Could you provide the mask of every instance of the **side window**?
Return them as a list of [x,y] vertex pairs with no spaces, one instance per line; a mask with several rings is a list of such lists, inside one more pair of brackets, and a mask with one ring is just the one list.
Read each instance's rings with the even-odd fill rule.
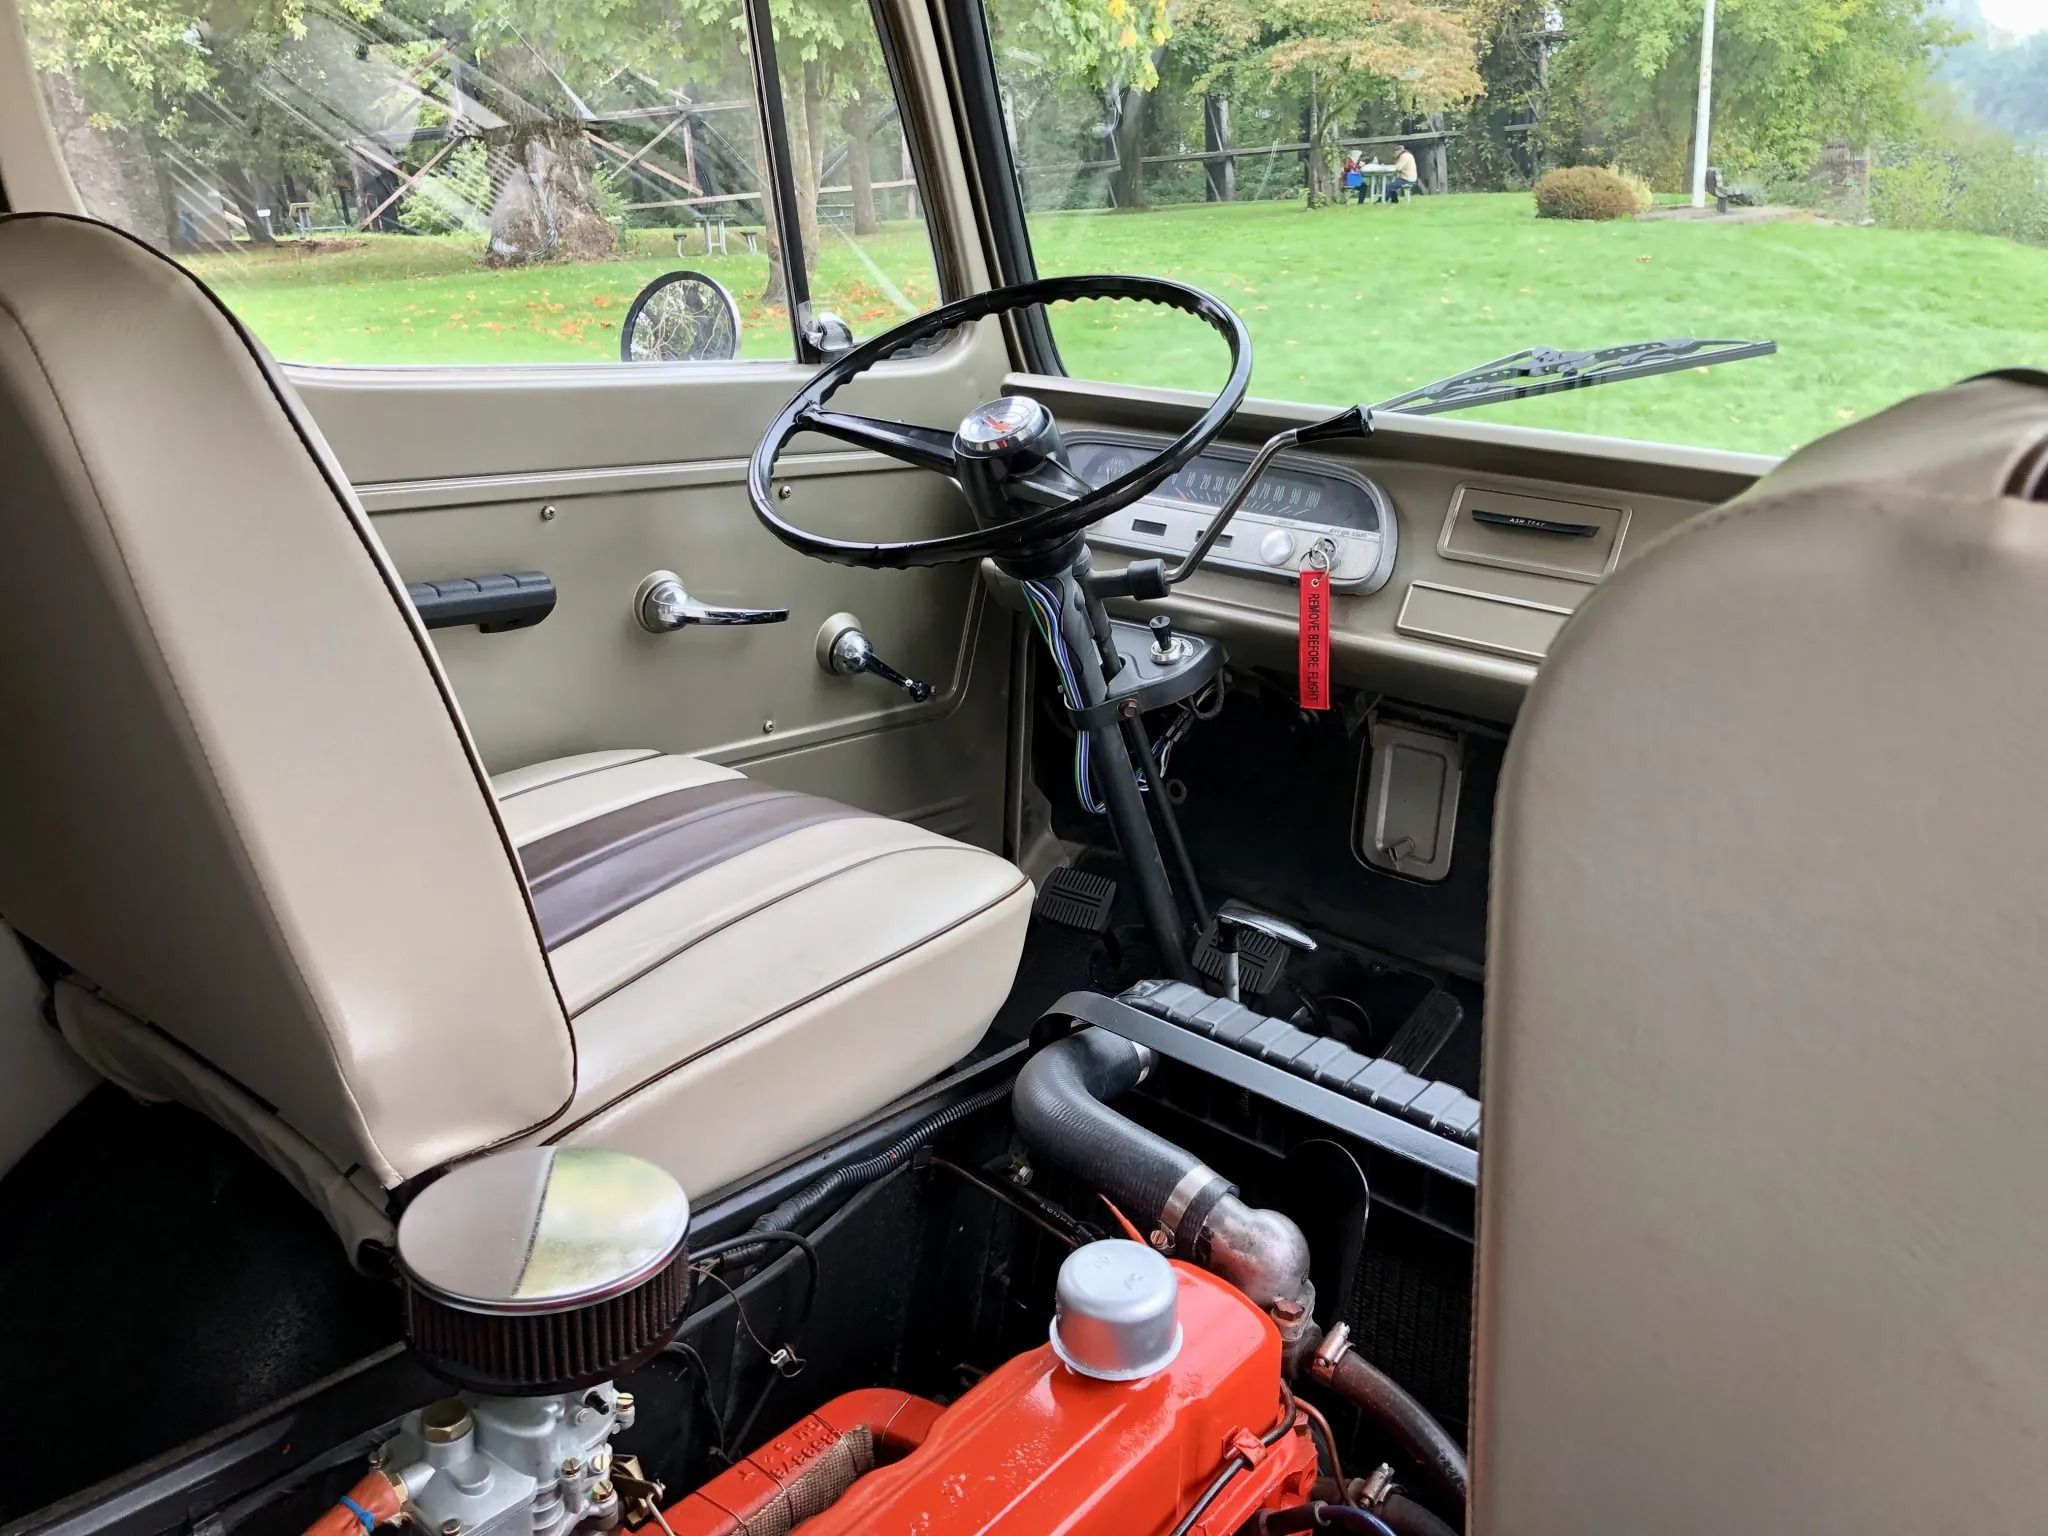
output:
[[905,134],[876,25],[867,0],[778,0],[774,7],[776,60],[807,263],[802,280],[814,336],[829,348],[872,335],[938,303],[932,248]]
[[[86,210],[171,252],[209,282],[280,359],[316,364],[447,365],[790,359],[796,352],[744,13],[738,0],[172,0],[24,0],[24,20],[50,118]],[[802,209],[822,234],[803,243],[814,302],[870,333],[899,307],[936,302],[932,259],[865,0],[825,0],[845,12],[789,65],[820,84],[816,132],[795,164]],[[886,283],[832,247],[870,248]]]

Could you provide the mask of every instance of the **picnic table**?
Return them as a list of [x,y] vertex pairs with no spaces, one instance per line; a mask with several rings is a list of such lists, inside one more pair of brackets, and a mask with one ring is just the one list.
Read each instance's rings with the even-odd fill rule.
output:
[[[739,222],[732,214],[719,209],[698,209],[695,214],[705,254],[729,255],[729,232]],[[748,254],[754,254],[758,249],[756,234],[750,227],[739,230]],[[686,254],[684,247],[685,233],[679,230],[676,234],[677,253],[679,257]]]

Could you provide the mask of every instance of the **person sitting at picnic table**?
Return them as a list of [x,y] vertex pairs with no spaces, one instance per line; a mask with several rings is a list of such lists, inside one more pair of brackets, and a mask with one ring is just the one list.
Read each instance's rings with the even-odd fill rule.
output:
[[1417,161],[1406,144],[1400,146],[1394,162],[1393,174],[1388,180],[1384,196],[1386,203],[1396,203],[1400,201],[1402,193],[1417,186],[1419,182]]
[[1366,187],[1361,163],[1357,155],[1353,153],[1346,156],[1343,165],[1343,185],[1345,189],[1354,191],[1357,204],[1363,205],[1366,200]]

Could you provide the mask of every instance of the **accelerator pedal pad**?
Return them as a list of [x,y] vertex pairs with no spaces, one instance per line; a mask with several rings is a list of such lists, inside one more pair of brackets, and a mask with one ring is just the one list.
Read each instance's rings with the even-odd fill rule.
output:
[[1034,902],[1034,915],[1050,923],[1088,933],[1103,934],[1108,928],[1117,885],[1112,879],[1071,867],[1062,867],[1051,872],[1042,883]]
[[1395,1062],[1408,1072],[1422,1076],[1464,1021],[1464,1008],[1453,995],[1441,988],[1434,988],[1423,1000],[1395,1034],[1382,1053],[1383,1058]]
[[[1248,997],[1265,995],[1276,988],[1284,975],[1291,950],[1280,939],[1254,931],[1241,931],[1239,945],[1240,993]],[[1226,958],[1216,947],[1213,927],[1200,938],[1192,962],[1199,974],[1220,984],[1225,980]]]

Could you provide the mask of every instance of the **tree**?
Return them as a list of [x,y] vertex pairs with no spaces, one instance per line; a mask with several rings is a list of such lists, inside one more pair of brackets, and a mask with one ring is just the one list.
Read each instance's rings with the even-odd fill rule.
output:
[[1307,194],[1311,208],[1328,199],[1337,140],[1362,109],[1377,102],[1414,116],[1438,113],[1476,97],[1483,88],[1476,62],[1478,29],[1490,10],[1486,4],[1429,3],[1425,0],[1193,0],[1181,14],[1184,28],[1209,32],[1216,62],[1203,81],[1205,90],[1229,83],[1236,89],[1264,87],[1292,92],[1302,101],[1308,156]]
[[1968,32],[1939,60],[1938,76],[1954,90],[1958,105],[1981,120],[2021,139],[2032,139],[2048,134],[2048,32],[2019,39],[1994,36],[1973,7],[1959,19]]
[[1021,115],[1014,125],[1020,146],[1049,129],[1047,136],[1093,160],[1106,147],[1118,162],[1111,197],[1121,208],[1143,205],[1142,144],[1166,48],[1174,32],[1170,0],[996,0],[989,7],[1004,80],[1011,87],[1005,106]]
[[[82,103],[92,129],[119,142],[136,139],[144,146],[157,182],[167,240],[179,229],[179,199],[172,161],[189,177],[208,176],[236,203],[250,240],[267,244],[272,236],[258,209],[277,203],[293,182],[315,176],[331,157],[324,139],[285,105],[256,86],[306,43],[310,8],[306,0],[26,0],[23,13],[33,62],[41,74],[65,82],[52,96]],[[378,0],[332,0],[338,14],[357,19],[375,14]]]
[[[1713,159],[1737,174],[1775,166],[1802,175],[1830,140],[1864,141],[1905,130],[1916,113],[1934,49],[1951,35],[1924,0],[1721,0],[1716,42]],[[1567,40],[1554,61],[1550,97],[1553,129],[1573,158],[1617,160],[1665,185],[1678,184],[1690,144],[1702,19],[1700,0],[1561,0]]]

